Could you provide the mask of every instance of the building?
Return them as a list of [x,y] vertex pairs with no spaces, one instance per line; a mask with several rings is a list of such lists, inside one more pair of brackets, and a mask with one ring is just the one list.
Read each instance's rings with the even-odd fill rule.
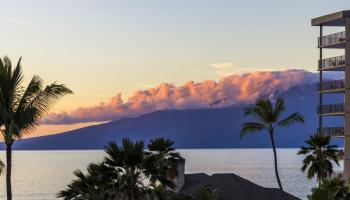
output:
[[[350,177],[350,10],[348,11],[344,11],[338,12],[312,19],[311,22],[312,26],[319,26],[319,35],[318,39],[319,57],[318,65],[319,77],[318,91],[319,95],[318,116],[319,126],[317,132],[320,134],[328,135],[334,137],[340,137],[344,138],[344,165],[343,178],[347,181]],[[344,118],[343,122],[343,126],[339,127],[331,126],[324,126],[324,117],[333,117],[335,116],[340,116]],[[326,95],[334,95],[336,94],[340,94],[344,96],[344,101],[341,103],[331,103],[325,102]],[[326,75],[334,72],[343,73],[343,79],[339,80],[328,80],[324,78]],[[338,49],[339,55],[335,57],[327,57],[323,56],[326,52],[327,49]],[[338,32],[329,34],[324,34],[324,28],[326,27],[331,31],[332,31],[331,27],[337,27]],[[339,32],[339,28],[343,30]]]
[[261,186],[255,184],[243,178],[231,173],[227,174],[214,174],[210,176],[206,174],[202,173],[192,174],[184,174],[184,168],[185,162],[184,160],[177,166],[180,168],[178,176],[175,180],[176,186],[175,192],[179,194],[191,196],[195,196],[198,192],[204,188],[206,188],[214,192],[220,196],[220,199],[227,200],[293,200],[300,200],[300,199],[292,195],[282,191],[276,188],[265,188]]

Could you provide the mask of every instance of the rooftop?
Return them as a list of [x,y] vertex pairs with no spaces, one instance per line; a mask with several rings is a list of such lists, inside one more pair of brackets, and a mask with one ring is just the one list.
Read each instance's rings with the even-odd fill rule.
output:
[[196,174],[185,174],[185,184],[181,189],[179,193],[181,194],[193,196],[200,190],[205,187],[217,191],[224,200],[282,200],[280,199],[289,200],[301,200],[292,195],[275,188],[265,188],[261,186],[255,184],[245,179],[234,174],[214,174],[210,176],[206,174],[202,173]]
[[311,23],[313,27],[314,26],[321,26],[319,25],[328,26],[344,26],[345,24],[345,19],[350,17],[350,10],[345,10],[347,11],[342,11],[326,15],[312,19]]

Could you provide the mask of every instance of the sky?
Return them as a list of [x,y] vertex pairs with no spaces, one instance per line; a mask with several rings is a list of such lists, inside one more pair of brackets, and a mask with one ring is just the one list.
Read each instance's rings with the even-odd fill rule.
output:
[[[135,106],[128,103],[130,98],[137,98],[141,89],[148,92],[142,94],[144,98],[151,99],[146,95],[162,93],[156,91],[150,92],[149,88],[158,88],[165,83],[173,84],[180,91],[188,86],[189,81],[196,83],[202,83],[208,80],[219,82],[226,76],[241,75],[248,72],[257,75],[255,71],[281,71],[291,69],[299,69],[315,72],[318,54],[316,47],[318,28],[310,26],[310,20],[315,17],[342,10],[350,9],[350,0],[295,0],[291,1],[277,0],[264,1],[258,0],[138,0],[117,1],[113,0],[30,0],[18,0],[4,1],[0,0],[0,39],[1,43],[0,56],[8,55],[14,62],[22,55],[22,64],[27,82],[35,74],[39,75],[48,83],[55,81],[64,83],[74,91],[74,95],[66,97],[54,107],[50,116],[57,120],[64,113],[80,119],[82,114],[95,111],[100,108],[109,109],[111,104],[120,106],[112,106],[113,109],[125,109],[117,112],[136,112],[141,106],[144,111],[152,111],[144,108],[144,102]],[[34,133],[41,134],[58,132],[92,124],[94,120],[108,122],[109,118],[95,118],[88,120],[75,120],[69,122],[62,120],[55,121],[54,125],[43,125]],[[164,105],[177,108],[178,102],[169,104],[157,101],[153,109],[162,109]],[[332,28],[330,32],[338,30]],[[268,75],[274,77],[280,75]]]

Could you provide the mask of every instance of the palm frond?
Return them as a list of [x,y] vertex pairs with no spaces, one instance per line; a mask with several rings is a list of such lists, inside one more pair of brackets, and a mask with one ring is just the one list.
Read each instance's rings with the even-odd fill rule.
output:
[[302,115],[300,113],[296,112],[297,113],[294,113],[286,118],[282,120],[277,123],[279,126],[283,127],[295,124],[296,123],[304,123],[304,119]]
[[54,103],[55,103],[64,96],[68,94],[72,94],[72,91],[63,85],[54,83],[45,87],[46,88],[40,91],[40,79],[38,78],[35,79],[32,83],[32,87],[25,92],[26,96],[22,96],[25,98],[21,103],[15,113],[15,123],[17,127],[16,133],[16,137],[20,138],[22,134],[28,132],[37,126],[42,118],[46,115]]
[[[250,107],[246,108],[245,109],[245,113],[244,111],[245,116],[251,116],[256,120],[262,123],[266,124],[270,124],[275,123],[280,114],[280,112],[276,112],[276,108],[275,110],[274,108],[271,101],[268,97],[264,97],[264,98],[257,99],[254,105]],[[277,109],[281,109],[281,104],[280,106],[279,104],[280,108]]]
[[275,119],[276,121],[285,110],[285,102],[283,98],[279,97],[280,98],[277,98],[275,105],[274,111],[273,112],[273,116],[275,116]]
[[4,174],[3,173],[5,168],[5,164],[0,160],[0,175]]
[[162,138],[155,138],[154,140],[153,138],[147,146],[150,151],[165,152],[169,152],[174,150],[174,148],[172,147],[174,144],[174,142],[168,139]]
[[259,123],[255,122],[247,122],[243,124],[241,129],[240,134],[241,138],[243,138],[246,134],[251,133],[257,132],[262,130],[266,128],[264,124]]
[[41,92],[43,87],[43,83],[42,79],[38,76],[34,75],[36,76],[33,76],[26,89],[23,93],[22,98],[20,98],[17,109],[18,111],[16,112],[22,113],[29,105],[34,98]]

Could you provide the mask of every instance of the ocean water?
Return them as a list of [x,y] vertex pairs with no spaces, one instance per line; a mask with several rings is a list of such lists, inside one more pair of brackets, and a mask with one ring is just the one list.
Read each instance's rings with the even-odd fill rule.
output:
[[[65,189],[66,185],[74,178],[72,172],[77,169],[85,170],[86,166],[91,162],[97,162],[101,161],[104,155],[104,151],[15,151],[13,157],[13,196],[15,200],[50,200],[57,199],[56,194],[61,190]],[[273,166],[273,155],[271,149],[182,149],[180,152],[186,160],[186,173],[196,173],[203,172],[208,174],[219,173],[234,173],[264,187],[277,187],[277,183],[274,175]],[[298,149],[278,149],[278,157],[281,180],[285,190],[286,191],[302,199],[306,199],[306,195],[310,193],[311,188],[316,185],[315,180],[308,180],[305,175],[300,171],[302,157],[296,155]],[[5,177],[3,174],[0,178],[1,189],[0,192],[0,199],[5,199]],[[0,152],[0,158],[4,161],[5,152]],[[340,168],[335,169],[340,171]]]

